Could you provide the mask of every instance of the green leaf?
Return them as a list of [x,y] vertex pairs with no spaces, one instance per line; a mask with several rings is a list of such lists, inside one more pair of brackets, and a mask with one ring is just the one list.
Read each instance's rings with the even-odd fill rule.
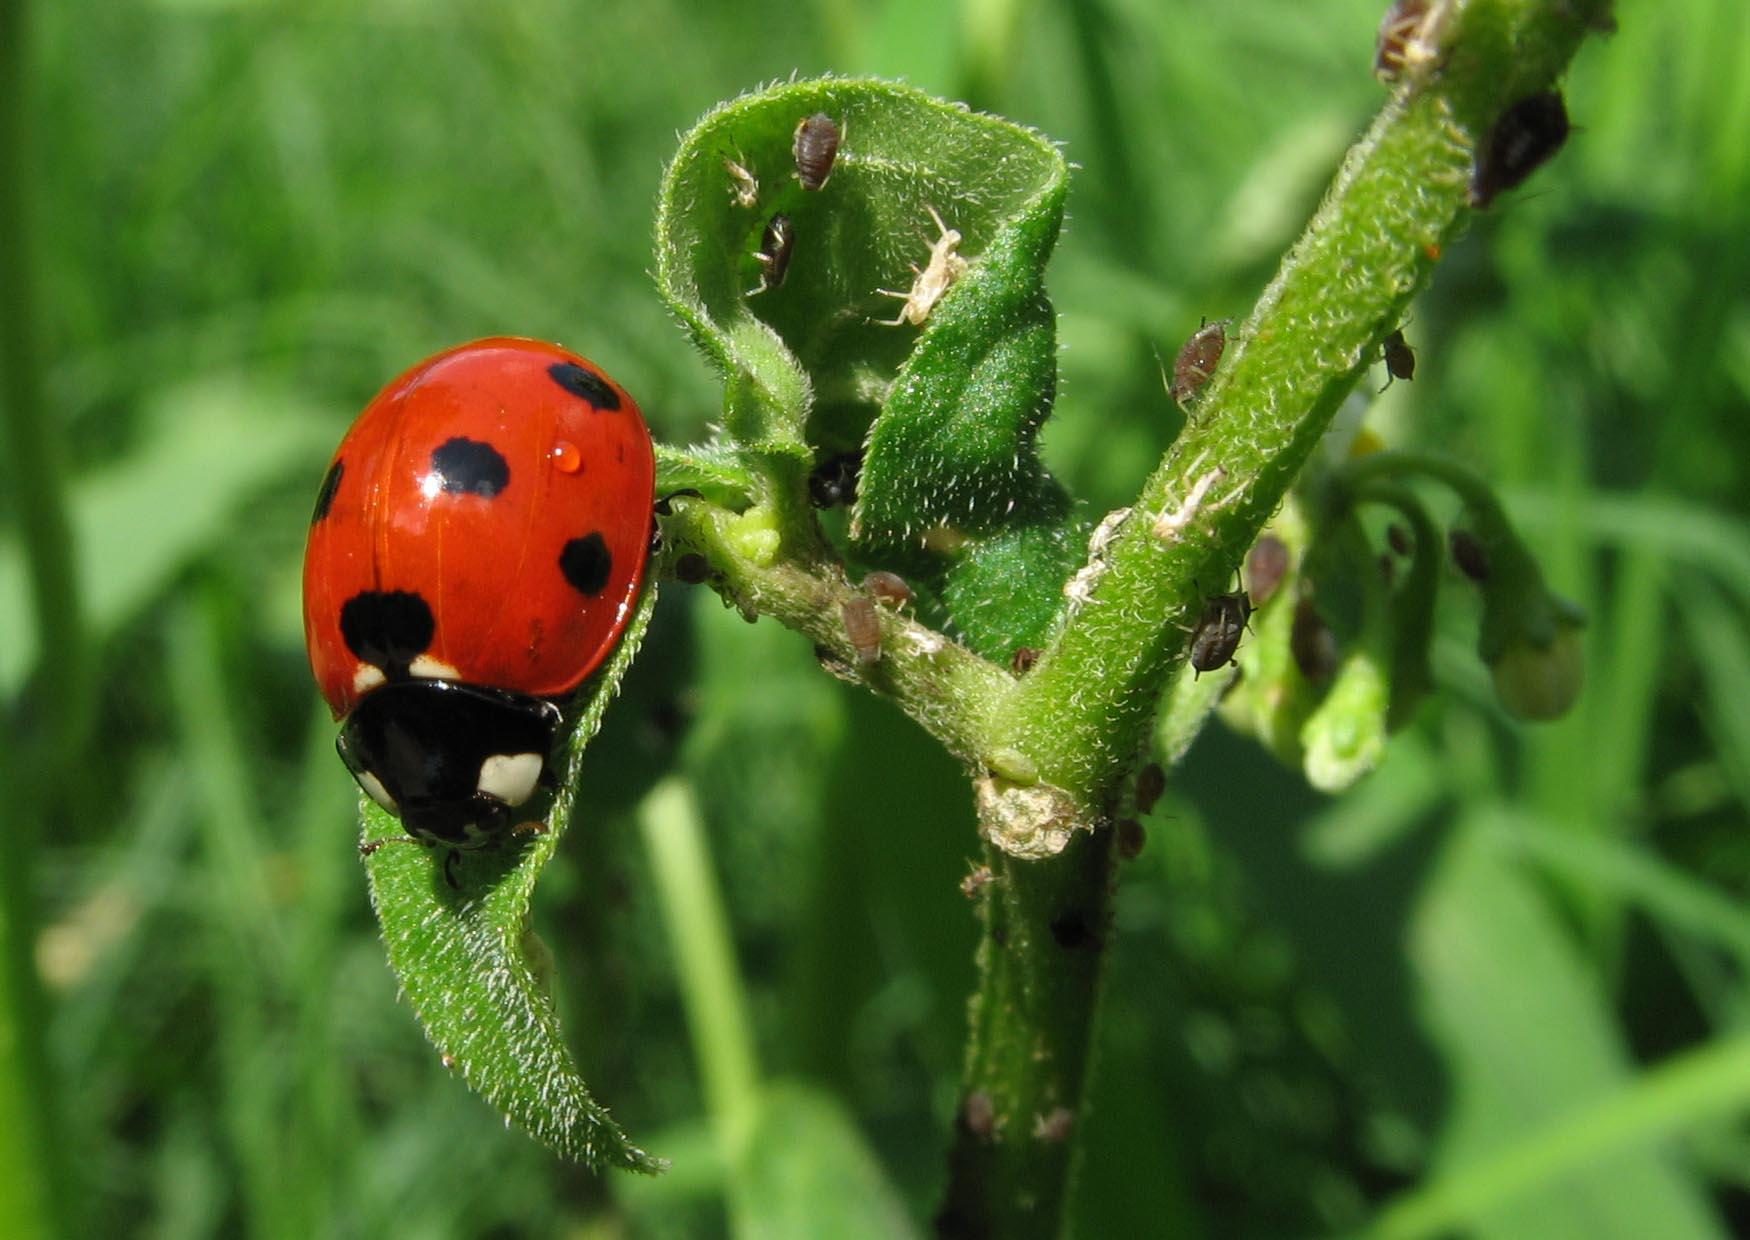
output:
[[737,451],[731,445],[715,443],[682,449],[659,443],[654,445],[657,464],[656,492],[660,497],[685,490],[697,491],[712,501],[729,507],[740,508],[752,502],[759,493],[759,483]]
[[1372,1235],[1404,1240],[1463,1232],[1483,1238],[1532,1236],[1603,1240],[1615,1237],[1711,1237],[1719,1234],[1702,1188],[1656,1142],[1680,1121],[1715,1114],[1750,1087],[1743,1041],[1721,1043],[1700,1090],[1686,1084],[1675,1099],[1636,1100],[1633,1062],[1617,1031],[1609,1005],[1551,909],[1528,877],[1505,859],[1486,820],[1463,827],[1439,864],[1412,932],[1412,954],[1425,993],[1427,1020],[1449,1066],[1454,1113],[1441,1140],[1434,1183],[1388,1210]]
[[[480,1094],[539,1140],[594,1169],[614,1167],[656,1174],[667,1165],[636,1148],[591,1095],[565,1045],[548,983],[552,961],[530,926],[530,902],[537,877],[559,844],[576,806],[578,765],[646,630],[656,597],[648,587],[619,647],[581,693],[582,710],[568,744],[565,778],[545,831],[495,849],[457,855],[454,889],[445,880],[446,858],[441,850],[391,846],[378,848],[367,862],[372,896],[392,968],[434,1046]],[[363,841],[407,841],[400,822],[368,801],[364,803]]]
[[759,1113],[734,1190],[734,1205],[739,1234],[772,1237],[899,1238],[918,1235],[901,1199],[841,1104],[828,1093],[796,1083],[778,1083],[763,1090]]

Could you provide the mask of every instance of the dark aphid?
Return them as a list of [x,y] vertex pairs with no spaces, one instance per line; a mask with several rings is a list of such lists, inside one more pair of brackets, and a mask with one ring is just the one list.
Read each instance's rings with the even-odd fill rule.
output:
[[1557,152],[1569,134],[1569,121],[1561,94],[1553,90],[1532,95],[1510,106],[1494,125],[1477,153],[1469,193],[1470,206],[1486,210],[1500,193],[1520,185],[1533,171]]
[[1297,605],[1291,629],[1290,649],[1297,666],[1306,680],[1318,682],[1329,678],[1337,670],[1339,655],[1335,635],[1319,613],[1311,599],[1302,598]]
[[1408,531],[1401,525],[1393,523],[1387,526],[1386,533],[1387,544],[1393,552],[1400,556],[1407,556],[1411,554],[1414,548],[1414,544]]
[[858,595],[844,602],[841,607],[841,615],[847,636],[856,651],[859,661],[865,665],[871,665],[879,661],[881,653],[881,628],[874,601],[866,596]]
[[861,587],[878,602],[890,608],[896,609],[910,604],[914,597],[913,592],[904,579],[897,574],[882,570],[876,570],[866,574]]
[[1207,598],[1190,642],[1189,661],[1196,674],[1213,671],[1231,664],[1252,610],[1251,601],[1243,590]]
[[1388,373],[1388,382],[1379,390],[1384,391],[1393,382],[1400,379],[1407,381],[1413,380],[1416,363],[1415,350],[1406,342],[1402,329],[1398,328],[1386,337],[1382,346],[1383,359]]
[[793,151],[799,182],[805,191],[817,191],[823,187],[831,174],[842,135],[839,125],[825,113],[817,113],[799,122],[794,132]]
[[701,584],[710,578],[710,566],[705,557],[695,553],[689,553],[681,556],[676,560],[674,569],[677,579],[686,584]]
[[1401,74],[1407,62],[1407,50],[1410,42],[1420,30],[1431,4],[1431,0],[1397,0],[1387,10],[1379,26],[1374,72],[1381,81],[1394,82]]
[[809,477],[810,498],[815,507],[825,509],[855,503],[863,458],[862,450],[856,450],[831,457],[818,464]]
[[1470,531],[1455,527],[1449,534],[1449,543],[1453,560],[1463,574],[1474,582],[1482,583],[1489,579],[1491,568],[1488,553],[1482,542]]
[[1039,657],[1041,652],[1038,648],[1023,646],[1017,646],[1012,653],[1010,661],[1010,671],[1017,676],[1023,675],[1032,669]]
[[1134,801],[1137,813],[1147,815],[1166,789],[1166,779],[1163,768],[1157,763],[1151,763],[1144,766],[1137,776],[1134,792]]
[[1124,819],[1116,822],[1116,847],[1121,858],[1125,860],[1135,860],[1141,853],[1146,845],[1147,833],[1142,824],[1134,819]]
[[1282,540],[1273,535],[1266,534],[1261,536],[1248,555],[1245,574],[1252,608],[1262,607],[1274,594],[1287,570],[1289,562],[1289,549]]
[[783,284],[794,246],[794,235],[790,219],[786,214],[776,213],[769,220],[763,232],[760,251],[754,256],[761,270],[761,281],[757,293],[779,288]]
[[1169,392],[1173,399],[1182,406],[1195,397],[1212,375],[1222,356],[1225,347],[1227,318],[1205,323],[1183,344],[1176,357]]

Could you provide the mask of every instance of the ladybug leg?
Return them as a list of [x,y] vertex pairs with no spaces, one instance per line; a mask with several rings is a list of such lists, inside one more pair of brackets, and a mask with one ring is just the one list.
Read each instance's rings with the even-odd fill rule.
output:
[[454,867],[459,857],[459,849],[449,848],[446,855],[443,870],[447,885],[453,890],[460,890],[460,885],[455,876]]

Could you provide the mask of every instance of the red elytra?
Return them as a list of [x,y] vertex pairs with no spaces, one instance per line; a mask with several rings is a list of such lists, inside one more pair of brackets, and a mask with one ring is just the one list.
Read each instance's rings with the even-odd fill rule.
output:
[[305,629],[309,656],[319,687],[338,720],[381,683],[417,678],[451,681],[548,699],[567,695],[612,652],[631,614],[645,574],[653,519],[654,460],[648,430],[633,398],[591,362],[554,344],[498,336],[449,349],[409,369],[380,392],[346,434],[325,478],[308,539],[304,577]]

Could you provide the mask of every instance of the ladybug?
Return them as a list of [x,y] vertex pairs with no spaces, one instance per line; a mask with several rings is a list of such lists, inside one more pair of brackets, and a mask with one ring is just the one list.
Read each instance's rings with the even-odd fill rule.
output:
[[556,345],[499,336],[456,347],[413,366],[380,392],[346,434],[320,487],[307,542],[303,584],[305,635],[314,676],[341,729],[336,748],[363,790],[420,841],[470,849],[495,841],[540,785],[553,784],[550,762],[564,701],[614,649],[634,608],[645,576],[653,529],[654,456],[649,433],[634,399],[592,363]]

